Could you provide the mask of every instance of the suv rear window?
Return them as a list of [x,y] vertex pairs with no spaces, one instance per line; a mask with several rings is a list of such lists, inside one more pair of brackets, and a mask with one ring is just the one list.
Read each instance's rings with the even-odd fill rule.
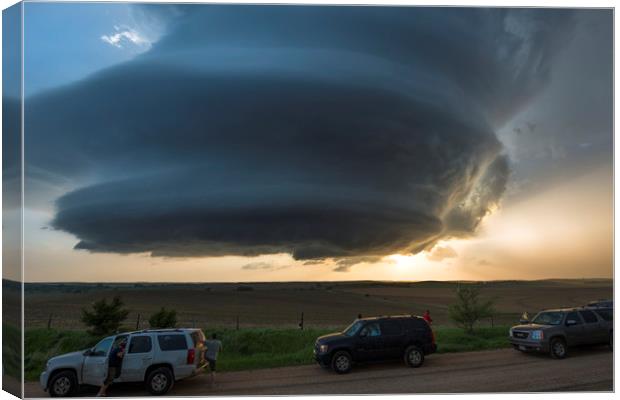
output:
[[429,329],[429,326],[427,322],[420,318],[413,317],[409,318],[404,318],[402,321],[405,327],[408,331],[420,330],[421,329],[425,330]]
[[187,345],[186,340],[184,335],[180,334],[162,334],[158,336],[158,340],[159,346],[162,351],[166,351],[183,350],[187,349]]
[[598,320],[595,314],[591,311],[587,310],[584,310],[579,312],[586,323],[594,323],[598,322]]
[[152,344],[150,336],[134,336],[131,340],[129,347],[128,353],[145,353],[150,352],[152,348]]
[[583,323],[579,317],[577,312],[570,312],[567,314],[566,321],[573,320],[576,322],[576,325],[579,325]]
[[602,309],[594,311],[604,320],[607,321],[613,321],[613,311],[610,309]]
[[401,324],[396,320],[385,320],[380,322],[381,330],[382,334],[385,335],[390,336],[394,336],[401,335],[403,330]]

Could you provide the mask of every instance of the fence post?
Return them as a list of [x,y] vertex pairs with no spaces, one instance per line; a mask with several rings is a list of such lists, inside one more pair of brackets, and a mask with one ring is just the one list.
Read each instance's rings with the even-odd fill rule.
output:
[[139,330],[140,322],[140,313],[138,313],[136,323],[136,330]]
[[236,318],[236,330],[239,330],[239,315],[237,315]]
[[300,329],[303,330],[304,328],[304,314],[302,311],[301,315],[301,319],[299,325]]
[[51,328],[53,313],[50,313],[49,316],[47,324],[47,329],[51,329]]

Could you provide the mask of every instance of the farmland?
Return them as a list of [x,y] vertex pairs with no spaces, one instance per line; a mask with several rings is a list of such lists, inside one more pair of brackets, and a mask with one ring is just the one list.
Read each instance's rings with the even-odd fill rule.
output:
[[[429,309],[436,325],[451,326],[446,310],[453,301],[456,287],[467,283],[429,281],[425,282],[331,282],[245,283],[159,284],[139,283],[107,284],[65,283],[28,283],[25,289],[25,325],[27,329],[51,326],[56,329],[83,329],[80,319],[80,310],[98,299],[120,296],[130,311],[126,326],[131,329],[148,327],[148,317],[162,306],[177,310],[179,325],[185,326],[234,328],[238,323],[241,328],[296,328],[304,313],[304,327],[309,328],[329,328],[345,326],[360,313],[366,316],[394,314],[420,314]],[[588,301],[613,297],[613,281],[604,279],[580,280],[498,281],[483,283],[482,297],[495,299],[497,312],[493,318],[482,322],[481,326],[512,324],[524,310],[532,314],[543,308],[580,305]]]

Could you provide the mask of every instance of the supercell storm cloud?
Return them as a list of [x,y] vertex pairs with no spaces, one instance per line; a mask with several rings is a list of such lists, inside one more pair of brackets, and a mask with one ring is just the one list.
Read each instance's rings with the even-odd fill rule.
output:
[[[76,248],[97,252],[129,253],[148,252],[155,256],[206,256],[287,253],[300,260],[341,259],[415,253],[432,246],[439,239],[473,233],[483,217],[500,202],[509,174],[508,161],[494,132],[549,82],[551,61],[558,47],[570,39],[573,17],[563,10],[452,9],[353,7],[192,6],[171,11],[167,33],[147,52],[126,63],[96,73],[79,82],[30,97],[25,104],[29,169],[83,182],[81,187],[59,197],[53,226],[79,238]],[[141,6],[135,12],[163,14],[171,8]]]

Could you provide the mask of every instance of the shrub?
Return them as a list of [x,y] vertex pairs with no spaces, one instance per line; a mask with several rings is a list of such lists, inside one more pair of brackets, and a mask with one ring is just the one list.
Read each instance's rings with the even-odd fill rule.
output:
[[459,287],[456,291],[457,299],[457,303],[449,306],[448,311],[449,316],[459,327],[463,328],[466,332],[471,333],[476,322],[482,318],[489,317],[494,313],[493,300],[484,300],[479,299],[481,288],[473,286]]
[[92,304],[92,311],[82,309],[81,321],[86,325],[91,328],[88,332],[95,336],[103,336],[117,331],[122,323],[127,317],[129,311],[123,308],[124,304],[118,296],[115,296],[109,304],[105,298],[97,301]]
[[154,314],[150,317],[149,322],[151,328],[175,328],[177,324],[177,312],[174,310],[167,310],[164,306],[158,312]]

